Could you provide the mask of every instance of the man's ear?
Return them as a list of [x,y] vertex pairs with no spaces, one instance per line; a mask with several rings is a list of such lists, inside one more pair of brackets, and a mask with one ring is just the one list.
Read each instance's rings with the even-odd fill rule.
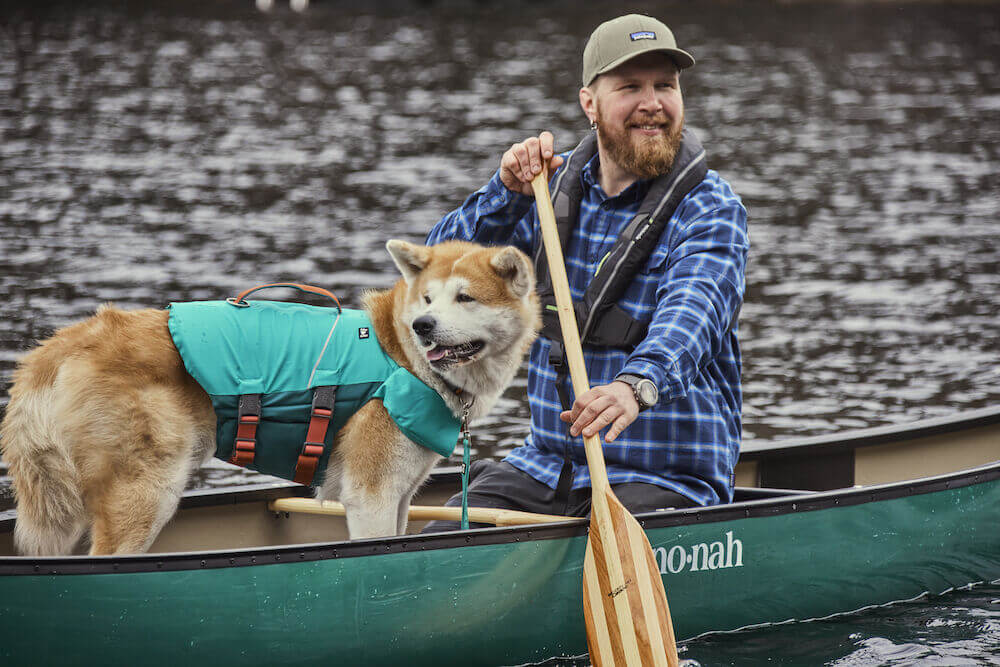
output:
[[386,242],[386,247],[393,260],[406,282],[410,284],[428,264],[430,260],[431,251],[428,247],[414,244],[401,240],[393,239]]
[[494,255],[490,262],[491,266],[497,273],[502,278],[507,282],[513,294],[519,298],[523,298],[535,286],[535,276],[533,268],[526,255],[516,248],[507,246]]
[[579,92],[579,100],[581,108],[585,114],[589,124],[597,119],[596,99],[592,87],[582,87]]

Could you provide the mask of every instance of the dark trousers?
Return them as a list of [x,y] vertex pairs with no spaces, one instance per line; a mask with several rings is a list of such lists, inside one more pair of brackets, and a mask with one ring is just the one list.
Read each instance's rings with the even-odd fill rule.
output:
[[[516,510],[536,513],[584,517],[589,515],[591,502],[591,488],[571,490],[567,500],[556,499],[556,491],[508,463],[482,459],[476,461],[471,465],[468,498],[469,506]],[[648,483],[625,483],[611,486],[615,495],[630,512],[637,513],[669,508],[686,508],[696,506],[693,501],[670,490]],[[426,533],[459,530],[459,522],[435,521],[428,524],[421,532]],[[461,506],[461,492],[447,500],[446,506]],[[470,523],[470,528],[488,528],[489,524]]]

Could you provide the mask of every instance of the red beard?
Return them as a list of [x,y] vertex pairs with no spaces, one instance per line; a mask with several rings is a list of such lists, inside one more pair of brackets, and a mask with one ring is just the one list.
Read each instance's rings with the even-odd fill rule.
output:
[[650,124],[666,124],[665,117],[655,117],[648,119],[641,119],[637,122],[629,121],[621,128],[613,128],[602,116],[599,107],[597,113],[599,139],[602,146],[608,152],[609,156],[619,167],[643,180],[651,179],[667,173],[672,166],[680,146],[683,127],[683,117],[665,134],[649,137],[633,136],[629,129],[637,125]]

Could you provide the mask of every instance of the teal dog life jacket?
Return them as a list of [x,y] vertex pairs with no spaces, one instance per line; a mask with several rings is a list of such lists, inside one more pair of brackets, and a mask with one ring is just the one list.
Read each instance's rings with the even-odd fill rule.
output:
[[439,394],[389,357],[378,343],[369,316],[363,311],[270,301],[244,301],[239,305],[225,301],[170,303],[168,326],[174,343],[189,374],[207,391],[217,417],[215,457],[268,474],[316,486],[322,483],[336,433],[358,409],[371,400],[380,399],[397,426],[410,440],[445,457],[452,454],[458,439],[460,423]]

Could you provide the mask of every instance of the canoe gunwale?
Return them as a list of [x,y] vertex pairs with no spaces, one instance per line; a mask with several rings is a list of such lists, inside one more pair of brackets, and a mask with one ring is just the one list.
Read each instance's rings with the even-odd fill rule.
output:
[[[590,520],[583,517],[575,521],[536,525],[476,529],[464,532],[411,535],[377,539],[247,548],[225,551],[220,550],[120,556],[16,557],[0,557],[0,576],[18,576],[139,573],[148,572],[244,567],[404,553],[578,537],[586,535]],[[972,469],[915,480],[821,492],[808,492],[710,507],[642,513],[635,516],[646,530],[807,512],[858,505],[938,492],[1000,480],[1000,461]],[[296,495],[308,495],[308,489],[288,482],[245,487],[227,493],[222,505]],[[185,501],[188,506],[206,506],[213,492],[193,492]],[[0,522],[0,530],[11,527],[2,524],[14,522],[12,518]]]
[[1000,425],[1000,406],[960,412],[949,416],[908,423],[838,432],[815,436],[763,441],[758,443],[751,440],[742,442],[739,461],[753,461],[794,456],[811,455],[835,451],[852,450],[865,447],[896,443],[935,436],[954,434],[979,428]]

